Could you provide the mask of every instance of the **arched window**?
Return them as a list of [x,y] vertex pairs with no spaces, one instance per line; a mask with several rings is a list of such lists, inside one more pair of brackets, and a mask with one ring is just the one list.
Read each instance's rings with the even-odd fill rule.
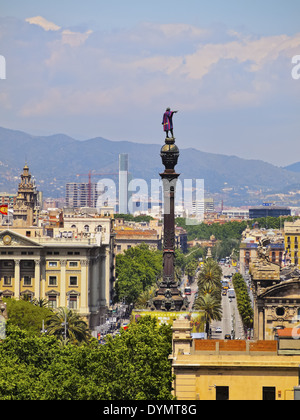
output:
[[84,230],[87,234],[89,231],[89,225],[85,225],[84,228]]
[[96,228],[97,233],[98,232],[102,232],[102,226],[100,225],[99,224]]

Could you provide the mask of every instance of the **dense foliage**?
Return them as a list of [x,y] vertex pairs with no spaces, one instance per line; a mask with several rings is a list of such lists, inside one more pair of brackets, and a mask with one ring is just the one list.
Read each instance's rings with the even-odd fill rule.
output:
[[123,219],[126,221],[133,221],[138,223],[139,222],[147,222],[147,224],[150,220],[154,220],[153,217],[152,217],[148,215],[142,215],[134,216],[131,214],[116,214],[115,217],[119,219]]
[[195,309],[204,311],[205,326],[205,330],[208,336],[209,335],[210,325],[212,320],[222,320],[221,290],[222,288],[221,284],[222,274],[222,270],[216,261],[212,259],[208,259],[202,266],[198,276],[198,295],[194,305]]
[[27,331],[31,334],[35,335],[40,333],[42,326],[42,322],[46,323],[53,315],[53,312],[49,308],[32,304],[31,302],[21,299],[22,300],[9,299],[5,299],[7,307],[8,317],[10,319],[10,323],[17,326],[21,329],[25,329]]
[[171,352],[171,328],[167,326],[158,326],[155,319],[148,317],[142,319],[136,324],[130,325],[127,331],[122,331],[120,336],[114,339],[109,335],[106,344],[100,346],[94,341],[88,344],[76,345],[69,343],[62,347],[59,340],[53,335],[34,336],[28,332],[8,322],[6,330],[6,338],[0,342],[0,399],[32,400],[172,400],[171,390],[172,382],[171,364],[167,357]]
[[239,222],[235,221],[222,224],[214,223],[210,225],[204,223],[200,223],[196,225],[186,225],[185,218],[176,218],[176,225],[183,227],[187,231],[189,240],[198,239],[204,239],[209,240],[212,235],[218,240],[222,240],[230,238],[233,239],[240,239],[242,233],[246,228],[249,222],[247,221]]
[[247,286],[242,275],[236,272],[232,278],[233,286],[235,290],[237,305],[243,324],[245,328],[251,328],[253,323],[253,310],[251,304],[250,298],[247,290]]
[[116,279],[117,277],[115,288],[116,295],[115,297],[116,301],[120,301],[124,300],[127,304],[135,303],[141,294],[153,286],[157,280],[161,276],[162,268],[162,252],[149,249],[148,245],[142,244],[138,246],[130,248],[122,254],[118,254],[116,257]]

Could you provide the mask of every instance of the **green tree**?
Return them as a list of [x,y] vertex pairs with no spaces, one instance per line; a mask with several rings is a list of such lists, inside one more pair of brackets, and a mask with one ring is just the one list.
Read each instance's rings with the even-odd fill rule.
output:
[[218,264],[217,262],[210,258],[205,261],[205,262],[201,268],[198,277],[198,284],[199,290],[205,284],[207,284],[212,287],[214,286],[217,289],[221,291],[222,270]]
[[243,277],[240,273],[235,273],[232,280],[236,295],[237,305],[243,324],[245,329],[253,327],[253,319],[254,315],[253,310],[247,288],[246,284]]
[[32,334],[40,334],[42,327],[43,321],[47,321],[53,314],[50,308],[42,306],[38,306],[28,301],[22,300],[24,299],[18,300],[13,299],[5,299],[7,306],[8,317],[11,324],[18,326],[22,329],[26,330]]
[[186,265],[185,270],[185,272],[188,277],[189,282],[191,282],[194,276],[195,276],[196,270],[198,266],[198,265],[197,261],[193,260],[192,260]]
[[143,309],[147,308],[147,305],[150,300],[155,297],[156,286],[152,286],[152,287],[142,292],[138,297],[135,304],[135,308],[139,309]]
[[18,327],[13,325],[8,321],[6,338],[0,342],[0,400],[8,399],[23,400],[172,400],[172,372],[171,363],[168,357],[171,352],[172,344],[171,336],[172,332],[169,326],[158,326],[157,321],[149,316],[141,319],[135,324],[131,324],[127,331],[122,331],[120,336],[114,339],[110,335],[105,345],[98,346],[94,341],[78,346],[69,343],[65,346],[61,347],[57,338],[53,335],[34,336]]
[[47,334],[54,335],[60,339],[69,340],[73,343],[88,342],[91,336],[87,324],[80,315],[68,308],[60,307],[52,316],[47,323]]
[[173,399],[171,394],[172,386],[172,379],[171,362],[167,359],[172,350],[171,341],[171,336],[172,332],[170,326],[158,326],[156,319],[149,317],[143,317],[135,324],[130,324],[128,331],[122,331],[120,336],[114,339],[108,338],[106,345],[102,346],[101,357],[94,366],[90,367],[97,382],[102,388],[102,398],[108,400],[169,400]]
[[220,321],[222,318],[222,307],[220,301],[211,294],[206,294],[204,295],[198,295],[194,305],[195,309],[204,311],[205,327],[206,325],[205,330],[207,334],[208,337],[209,334],[210,324],[212,320],[215,320]]
[[115,288],[116,295],[115,300],[120,301],[125,300],[127,304],[135,303],[141,293],[145,291],[155,284],[157,280],[161,275],[162,269],[162,252],[149,249],[148,245],[143,244],[131,248],[122,254],[118,254],[116,258],[116,276],[117,278]]

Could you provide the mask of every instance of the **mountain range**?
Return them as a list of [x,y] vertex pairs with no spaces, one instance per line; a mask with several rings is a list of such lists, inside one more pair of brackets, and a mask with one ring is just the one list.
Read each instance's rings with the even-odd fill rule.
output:
[[[126,141],[112,141],[99,137],[86,140],[77,140],[63,134],[58,134],[47,136],[34,136],[24,132],[0,127],[0,191],[11,192],[16,192],[23,166],[27,161],[31,174],[35,177],[38,189],[43,191],[44,197],[65,197],[65,183],[70,182],[87,182],[89,171],[95,171],[92,181],[96,182],[101,178],[100,174],[107,178],[111,174],[118,174],[118,162],[120,153],[129,153],[129,170],[133,178],[142,178],[148,182],[152,179],[158,179],[163,168],[160,156],[160,149],[164,142],[163,137],[161,144],[145,144]],[[204,179],[205,190],[218,200],[224,200],[224,205],[235,206],[259,204],[267,200],[286,205],[297,205],[299,198],[297,193],[300,185],[300,162],[285,168],[280,167],[258,160],[248,160],[233,156],[203,152],[193,148],[184,148],[184,144],[175,141],[181,152],[176,170],[181,174],[180,179]],[[112,175],[113,179],[118,180],[117,175]]]

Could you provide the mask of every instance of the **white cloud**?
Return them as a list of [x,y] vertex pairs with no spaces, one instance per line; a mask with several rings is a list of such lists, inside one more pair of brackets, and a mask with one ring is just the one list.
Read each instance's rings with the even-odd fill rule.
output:
[[300,33],[290,37],[284,35],[265,37],[255,40],[249,39],[231,42],[224,44],[206,44],[199,47],[195,53],[186,56],[186,65],[182,67],[181,72],[192,79],[199,80],[210,71],[211,67],[223,59],[230,59],[235,60],[240,63],[250,62],[249,71],[257,72],[263,68],[264,64],[276,60],[280,54],[284,54],[290,58],[291,50],[300,46]]
[[63,30],[62,33],[62,43],[64,44],[68,44],[73,47],[76,47],[82,45],[88,38],[93,32],[92,30],[89,30],[84,33],[77,32],[73,32],[69,30]]
[[[117,123],[112,130],[121,132],[120,137],[129,138],[133,132],[138,137],[148,121],[148,116],[168,106],[173,106],[186,113],[190,112],[194,115],[235,110],[268,109],[269,104],[299,102],[299,83],[291,78],[291,58],[300,51],[300,34],[289,36],[284,34],[266,37],[253,37],[243,34],[218,28],[218,33],[191,25],[156,24],[147,23],[131,29],[106,32],[62,28],[38,16],[8,28],[9,24],[0,26],[0,39],[5,39],[7,50],[2,52],[5,56],[8,64],[7,75],[0,100],[7,115],[33,125],[60,121],[67,126],[53,127],[53,131],[68,131],[67,123],[73,128],[81,124],[81,131],[91,126],[103,128],[113,117]],[[136,113],[140,117],[126,129],[124,126],[136,118]],[[186,125],[199,124],[188,117]],[[38,29],[43,26],[44,32]],[[109,136],[111,126],[107,130]]]
[[45,17],[39,16],[34,16],[36,17],[26,18],[25,21],[31,23],[29,24],[34,24],[39,26],[43,28],[46,31],[57,31],[61,29],[61,27],[52,22],[49,21],[44,18]]

